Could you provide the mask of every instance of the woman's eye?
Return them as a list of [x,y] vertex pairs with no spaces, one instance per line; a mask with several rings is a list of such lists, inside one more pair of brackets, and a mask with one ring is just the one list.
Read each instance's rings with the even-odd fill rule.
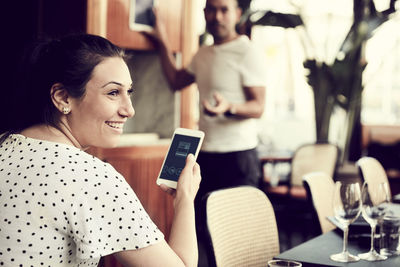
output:
[[117,90],[113,90],[108,93],[108,94],[113,96],[117,96],[119,93],[119,91]]
[[127,92],[128,96],[131,96],[133,93],[133,89],[129,89]]

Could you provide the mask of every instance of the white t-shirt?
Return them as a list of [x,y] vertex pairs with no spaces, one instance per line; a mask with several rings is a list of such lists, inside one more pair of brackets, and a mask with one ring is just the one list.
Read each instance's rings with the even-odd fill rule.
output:
[[100,257],[120,251],[139,249],[158,242],[165,237],[151,220],[128,183],[112,166],[72,146],[29,138],[17,134],[9,136],[0,146],[0,266],[97,266]]
[[[214,92],[220,92],[230,103],[244,103],[246,99],[245,93],[242,87],[261,86],[265,86],[265,61],[263,53],[254,46],[247,37],[243,35],[238,38],[230,42],[219,45],[207,46],[201,47],[194,57],[191,63],[188,67],[188,71],[194,75],[199,89],[200,103],[207,98],[212,104],[214,101],[212,96]],[[240,151],[255,148],[258,144],[256,120],[252,119],[228,118],[224,116],[211,116],[205,115],[202,106],[200,111],[199,128],[205,132],[205,137],[202,147],[202,151],[215,152],[225,152]]]

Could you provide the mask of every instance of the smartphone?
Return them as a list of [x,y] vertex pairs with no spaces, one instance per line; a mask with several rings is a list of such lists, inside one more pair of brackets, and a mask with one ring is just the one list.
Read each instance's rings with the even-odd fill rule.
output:
[[130,30],[139,31],[152,31],[154,27],[155,21],[155,16],[153,12],[153,7],[157,7],[157,0],[130,0],[129,15],[129,26]]
[[174,132],[171,143],[169,147],[168,152],[165,158],[163,163],[158,177],[156,181],[157,185],[164,184],[170,187],[176,189],[177,184],[180,174],[186,163],[186,159],[189,154],[193,154],[196,160],[204,137],[204,132],[197,130],[188,129],[184,128],[177,128]]

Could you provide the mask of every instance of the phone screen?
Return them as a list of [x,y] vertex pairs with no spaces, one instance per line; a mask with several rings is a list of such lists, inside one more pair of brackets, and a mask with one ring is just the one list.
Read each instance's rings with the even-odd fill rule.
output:
[[198,137],[175,134],[172,142],[160,176],[161,178],[170,180],[174,181],[178,181],[179,176],[186,163],[186,159],[187,155],[191,153],[191,154],[195,155],[198,146],[201,139]]

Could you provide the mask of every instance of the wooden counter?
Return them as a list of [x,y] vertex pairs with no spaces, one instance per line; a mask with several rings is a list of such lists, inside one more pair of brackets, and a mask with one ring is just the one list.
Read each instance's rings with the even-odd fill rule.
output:
[[368,145],[373,142],[383,144],[393,144],[400,141],[400,125],[380,125],[362,124],[362,135],[361,146],[363,150],[367,149]]
[[[157,144],[155,145],[133,146],[125,147],[121,147],[106,149],[94,148],[90,149],[89,153],[114,166],[114,168],[122,174],[133,189],[151,218],[168,239],[173,216],[173,208],[172,197],[161,190],[156,184],[156,180],[164,158],[168,149],[168,144]],[[122,266],[111,256],[107,256],[102,259],[100,266]]]

